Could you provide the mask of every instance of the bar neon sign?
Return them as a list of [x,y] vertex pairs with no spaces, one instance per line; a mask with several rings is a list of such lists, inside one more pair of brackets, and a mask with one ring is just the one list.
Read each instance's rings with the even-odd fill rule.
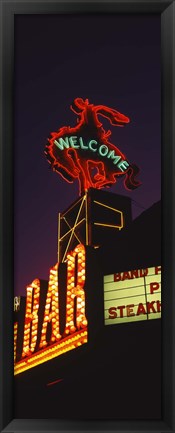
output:
[[[44,314],[39,345],[36,351],[36,345],[38,337],[38,330],[40,299],[40,282],[37,278],[27,287],[26,306],[24,325],[22,356],[20,360],[16,363],[17,341],[17,336],[18,328],[16,322],[14,326],[14,375],[18,374],[26,370],[60,355],[81,345],[87,342],[88,333],[87,330],[87,321],[85,313],[85,294],[84,287],[86,279],[85,256],[85,247],[80,243],[73,251],[68,253],[66,257],[67,265],[67,282],[66,305],[66,313],[65,328],[63,334],[60,333],[60,317],[59,319],[60,309],[58,274],[58,263],[50,269],[49,283],[46,298]],[[51,329],[49,341],[47,335],[48,324]]]

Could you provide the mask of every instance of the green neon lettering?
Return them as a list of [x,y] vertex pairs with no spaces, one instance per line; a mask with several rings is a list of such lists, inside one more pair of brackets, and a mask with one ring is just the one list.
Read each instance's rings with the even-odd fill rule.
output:
[[87,148],[89,147],[84,145],[82,137],[79,138],[80,146],[83,150],[84,149],[89,149]]
[[97,145],[98,144],[96,140],[90,140],[89,143],[89,148],[94,152],[98,151],[97,150],[97,148],[93,148],[92,145],[93,144]]
[[107,156],[107,158],[111,158],[115,161],[112,162],[115,164],[117,164],[117,163],[121,158],[121,156],[119,156],[115,155],[115,151],[113,150],[109,151],[109,152]]
[[77,140],[77,136],[71,136],[70,138],[69,136],[69,141],[72,148],[79,148],[79,147],[78,143],[76,146]]
[[[101,156],[106,156],[106,155],[108,152],[108,147],[105,145],[101,145],[99,148],[99,152]],[[104,152],[102,152],[102,149],[104,149]]]
[[69,148],[69,140],[67,136],[65,139],[61,138],[60,137],[58,141],[56,140],[55,139],[54,143],[60,150],[62,150],[65,148],[63,147],[68,148]]
[[128,168],[129,164],[127,161],[121,160],[123,161],[119,162],[118,166],[122,172],[126,170]]

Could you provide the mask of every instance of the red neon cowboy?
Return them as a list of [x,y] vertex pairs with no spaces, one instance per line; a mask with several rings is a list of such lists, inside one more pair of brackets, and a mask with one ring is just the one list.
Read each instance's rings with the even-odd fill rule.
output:
[[126,158],[114,144],[110,143],[109,138],[111,134],[111,130],[105,131],[99,119],[99,115],[108,119],[111,125],[121,127],[130,122],[129,118],[115,110],[103,105],[97,105],[89,104],[88,99],[84,100],[80,98],[76,98],[70,108],[78,116],[77,121],[77,125],[74,127],[65,126],[61,128],[56,132],[52,132],[45,149],[46,158],[51,164],[51,168],[59,173],[65,179],[69,182],[73,182],[75,178],[79,180],[80,188],[80,194],[91,187],[101,189],[99,188],[108,187],[117,182],[117,178],[121,176],[125,176],[124,183],[125,187],[130,190],[137,188],[141,183],[134,178],[139,172],[138,167],[134,164],[130,164]]

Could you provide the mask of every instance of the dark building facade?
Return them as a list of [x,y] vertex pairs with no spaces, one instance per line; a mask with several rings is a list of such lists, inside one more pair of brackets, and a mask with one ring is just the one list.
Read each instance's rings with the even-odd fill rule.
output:
[[[60,303],[62,310],[60,317],[61,333],[64,329],[65,323],[67,265],[65,259],[65,251],[69,252],[82,242],[86,247],[86,257],[85,308],[88,325],[88,342],[75,349],[63,354],[15,376],[15,418],[22,418],[104,419],[161,419],[161,319],[135,321],[128,323],[105,325],[104,309],[104,276],[116,273],[161,266],[161,202],[156,203],[149,209],[144,212],[132,222],[131,202],[129,198],[106,192],[90,189],[87,193],[71,205],[64,213],[59,215],[59,235],[58,250],[60,261],[58,276],[60,291]],[[43,295],[39,313],[40,317],[39,333],[40,334],[47,288],[47,282],[43,282],[41,286]],[[23,300],[23,308],[18,311],[18,325],[22,330],[25,312]],[[19,347],[16,352],[19,360]],[[18,344],[21,349],[23,343]],[[19,333],[18,339],[22,338]]]

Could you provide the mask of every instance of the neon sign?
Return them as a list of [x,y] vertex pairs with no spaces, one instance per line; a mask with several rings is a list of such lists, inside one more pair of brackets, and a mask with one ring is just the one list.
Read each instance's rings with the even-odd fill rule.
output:
[[136,177],[139,172],[137,165],[129,163],[124,154],[113,144],[108,140],[111,134],[111,130],[105,131],[98,117],[100,115],[108,119],[111,125],[121,127],[130,122],[129,118],[123,114],[115,110],[103,105],[94,105],[89,103],[88,99],[76,98],[70,108],[78,117],[76,127],[65,126],[51,133],[51,138],[48,139],[49,144],[46,145],[45,152],[48,161],[51,165],[51,168],[58,173],[67,181],[71,183],[78,178],[80,189],[80,194],[87,190],[91,187],[99,189],[110,186],[116,183],[118,177],[125,176],[124,184],[127,189],[132,190],[136,188],[140,185],[140,181],[136,180]]
[[[85,256],[85,247],[80,243],[73,251],[68,253],[66,257],[67,263],[67,288],[66,311],[66,320],[64,332],[60,334],[60,307],[59,298],[58,263],[51,268],[47,293],[43,320],[40,341],[38,341],[39,331],[39,312],[41,295],[40,290],[40,282],[37,278],[27,288],[26,307],[24,325],[23,346],[21,359],[16,362],[18,324],[14,323],[14,360],[15,364],[14,371],[15,375],[35,366],[54,358],[87,342],[87,320],[85,314],[85,296],[84,287],[86,279]],[[47,332],[50,327],[50,333]]]
[[[100,146],[96,140],[90,140],[86,142],[86,145],[83,141],[83,139],[84,138],[75,136],[70,136],[72,137],[58,138],[60,139],[54,141],[54,143],[60,150],[64,150],[64,148],[65,148],[82,149],[86,150],[88,149],[92,151],[93,152],[97,152],[99,156],[104,157],[111,158],[113,163],[113,164],[117,164],[117,166],[122,172],[126,170],[129,166],[128,162],[123,160],[121,156],[115,154],[114,150],[110,150],[107,145],[103,144],[101,145]],[[79,144],[78,142],[79,139]]]

